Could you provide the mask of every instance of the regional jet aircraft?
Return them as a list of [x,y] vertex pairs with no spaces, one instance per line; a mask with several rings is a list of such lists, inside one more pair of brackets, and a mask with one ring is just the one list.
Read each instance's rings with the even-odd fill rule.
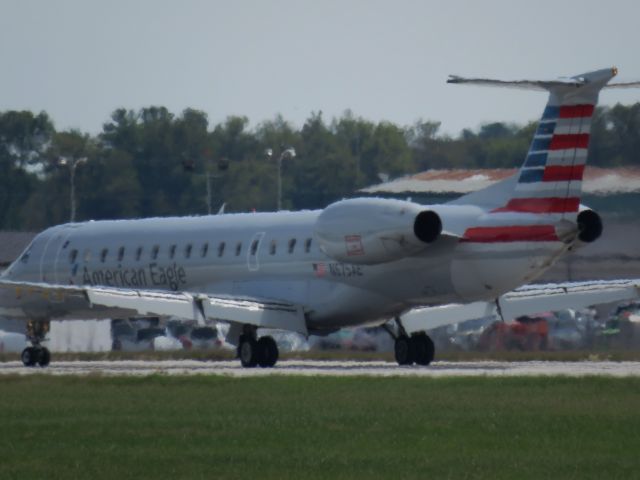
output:
[[[566,298],[589,290],[614,292],[607,300],[637,295],[637,284],[625,281],[615,285],[568,286],[554,291],[537,288],[508,293],[536,279],[564,255],[598,238],[603,230],[599,214],[580,203],[581,185],[588,149],[591,119],[601,89],[617,74],[616,69],[605,69],[559,80],[510,82],[452,77],[450,83],[511,86],[549,91],[549,98],[521,169],[513,178],[445,204],[426,206],[396,199],[356,198],[339,201],[317,211],[233,214],[214,216],[85,222],[55,226],[42,232],[0,278],[0,315],[23,319],[31,345],[21,355],[25,365],[48,365],[51,354],[41,344],[51,319],[106,318],[133,316],[170,316],[199,321],[221,321],[231,324],[227,340],[235,345],[243,367],[272,367],[278,359],[278,346],[270,335],[259,335],[271,328],[318,335],[350,326],[384,324],[394,318],[395,355],[398,363],[428,365],[434,358],[434,344],[424,331],[437,325],[426,316],[411,314],[416,308],[449,305],[499,306],[537,297],[537,311],[546,309],[544,299]],[[442,324],[456,317],[449,312]]]

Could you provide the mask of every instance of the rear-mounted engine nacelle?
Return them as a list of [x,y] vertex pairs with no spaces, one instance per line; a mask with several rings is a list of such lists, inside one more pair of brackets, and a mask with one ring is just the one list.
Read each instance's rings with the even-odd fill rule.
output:
[[584,243],[590,243],[598,239],[601,235],[603,231],[603,226],[601,218],[596,212],[590,209],[585,209],[580,211],[577,217],[578,235],[578,240]]
[[377,264],[397,260],[419,252],[439,237],[442,230],[442,223],[438,214],[417,204],[398,200],[384,199],[365,198],[340,201],[328,206],[319,216],[316,222],[315,233],[323,252],[337,261],[360,264]]

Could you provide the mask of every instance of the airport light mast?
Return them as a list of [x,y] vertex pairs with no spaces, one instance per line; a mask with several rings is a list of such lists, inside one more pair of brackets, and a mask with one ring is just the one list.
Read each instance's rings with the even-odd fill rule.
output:
[[74,158],[64,157],[60,157],[58,160],[58,165],[62,167],[68,167],[70,174],[70,222],[75,223],[76,211],[75,179],[75,173],[78,166],[83,164],[87,162],[87,157]]
[[[277,211],[280,211],[282,208],[282,161],[285,159],[291,159],[296,157],[296,150],[292,147],[283,150],[278,157],[277,164]],[[268,159],[271,159],[273,156],[273,149],[269,148],[265,150],[265,154]]]

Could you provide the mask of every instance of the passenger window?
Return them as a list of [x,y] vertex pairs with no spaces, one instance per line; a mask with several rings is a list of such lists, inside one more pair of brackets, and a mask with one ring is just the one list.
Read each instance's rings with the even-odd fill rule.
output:
[[250,251],[252,256],[256,255],[259,242],[259,240],[257,239],[252,242]]
[[103,263],[105,263],[106,260],[108,255],[108,250],[109,249],[105,248],[101,251],[100,260]]
[[289,254],[293,254],[295,249],[296,244],[296,240],[297,239],[293,238],[289,240],[288,247],[288,252]]
[[305,242],[305,253],[310,253],[311,249],[312,240],[311,238],[307,238]]
[[235,255],[238,256],[241,254],[242,246],[242,242],[238,242],[236,245]]
[[86,249],[84,253],[84,262],[89,263],[91,259],[91,251],[90,249]]
[[184,254],[186,259],[190,258],[192,250],[192,244],[187,244],[185,248]]
[[201,257],[203,258],[207,256],[209,247],[208,241],[207,243],[203,244],[201,252]]
[[175,245],[171,245],[169,251],[169,255],[170,259],[174,259],[176,251],[176,245],[174,244]]
[[140,260],[142,256],[143,251],[143,247],[141,246],[139,246],[136,251],[136,261],[140,261]]
[[121,246],[118,251],[118,262],[120,262],[123,260],[125,252],[125,247],[123,246]]
[[152,249],[151,256],[152,260],[156,260],[158,256],[159,252],[159,247],[158,245],[154,245]]
[[225,247],[225,242],[220,242],[218,249],[218,257],[222,257],[224,255]]
[[71,250],[69,258],[70,263],[75,263],[77,259],[77,255],[78,253],[77,249],[72,249],[74,250]]
[[272,240],[270,244],[270,248],[269,251],[270,255],[275,255],[277,247],[277,243],[276,240]]

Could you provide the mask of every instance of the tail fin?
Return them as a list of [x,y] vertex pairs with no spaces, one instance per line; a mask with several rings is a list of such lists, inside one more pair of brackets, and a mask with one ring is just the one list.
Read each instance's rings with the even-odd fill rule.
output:
[[613,68],[586,73],[571,78],[554,81],[524,81],[508,82],[483,79],[466,79],[459,77],[451,77],[449,82],[548,90],[549,99],[538,125],[525,160],[517,175],[517,180],[512,179],[489,190],[470,195],[459,200],[489,205],[493,204],[495,212],[514,212],[548,214],[563,214],[579,210],[583,174],[587,158],[592,114],[598,101],[599,92],[618,72]]

